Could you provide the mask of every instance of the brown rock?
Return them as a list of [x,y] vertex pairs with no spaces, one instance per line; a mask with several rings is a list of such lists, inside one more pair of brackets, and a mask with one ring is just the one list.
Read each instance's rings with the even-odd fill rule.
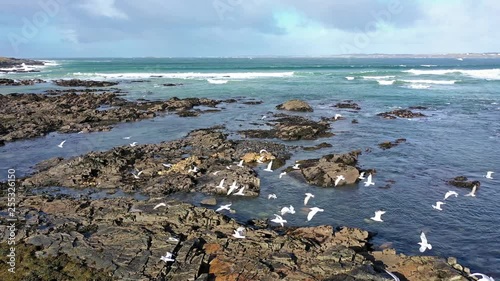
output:
[[290,100],[286,102],[275,107],[278,108],[276,109],[283,110],[293,111],[306,112],[313,112],[312,108],[309,104],[304,101],[300,100]]

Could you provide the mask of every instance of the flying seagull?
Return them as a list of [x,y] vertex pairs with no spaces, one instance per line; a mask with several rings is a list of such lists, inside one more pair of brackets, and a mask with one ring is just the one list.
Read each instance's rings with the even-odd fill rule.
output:
[[395,275],[387,270],[384,269],[386,273],[392,277],[395,281],[400,281],[400,279]]
[[343,175],[338,175],[336,178],[334,187],[335,186],[337,186],[341,180],[345,180],[345,177]]
[[164,203],[160,203],[158,204],[153,208],[154,210],[158,208],[163,206],[164,207],[168,206]]
[[218,186],[216,188],[222,189],[226,189],[224,187],[225,178],[223,178],[220,182]]
[[128,137],[123,137],[123,139],[127,140],[131,138],[131,136],[126,136]]
[[310,193],[305,193],[306,197],[304,199],[304,205],[308,205],[307,204],[310,198],[314,198],[314,195]]
[[358,179],[362,180],[366,178],[364,176],[365,172],[361,172],[358,178]]
[[258,163],[262,164],[264,159],[264,156],[260,156],[256,161]]
[[436,205],[432,205],[433,208],[437,210],[442,211],[441,205],[446,204],[446,203],[439,201],[438,202],[437,200]]
[[234,195],[243,196],[244,196],[244,193],[243,192],[245,188],[245,186],[241,186],[243,187],[236,193],[234,193]]
[[67,140],[62,141],[58,146],[59,148],[63,148],[63,146],[66,141]]
[[271,159],[271,161],[268,165],[266,169],[264,169],[264,171],[271,172],[273,172],[272,168],[271,170],[273,162]]
[[134,142],[129,145],[132,147],[133,147],[137,146],[137,142]]
[[340,114],[335,114],[334,119],[335,120],[339,120],[337,119],[342,117],[342,115]]
[[236,181],[233,181],[232,185],[229,187],[229,191],[228,189],[227,195],[229,195],[234,191],[237,189],[238,189],[239,186],[236,185]]
[[283,172],[279,174],[279,178],[281,179],[281,178],[288,173],[285,172]]
[[189,168],[188,173],[192,172],[197,173],[198,171],[198,167],[194,166],[192,167],[194,168]]
[[375,185],[375,184],[372,180],[372,174],[369,174],[367,180],[364,182],[365,186]]
[[381,218],[382,215],[386,213],[386,211],[378,210],[380,211],[376,211],[374,217],[369,218],[372,219],[374,221],[383,222],[383,220]]
[[275,218],[271,220],[272,222],[276,223],[281,224],[282,227],[284,227],[284,223],[288,222],[285,220],[280,216],[276,214],[274,214],[275,216]]
[[491,171],[487,171],[487,175],[486,173],[485,178],[489,179],[493,179],[492,174],[495,172]]
[[454,195],[456,198],[458,195],[458,193],[454,191],[448,191],[445,195],[444,200],[445,200],[451,196]]
[[135,179],[139,179],[139,176],[144,172],[142,171],[138,171],[138,173],[136,174],[132,172],[132,176],[133,175]]
[[265,152],[265,153],[269,153],[267,150],[263,149],[262,148],[259,152],[259,154],[261,154]]
[[295,214],[295,211],[293,206],[291,204],[290,207],[283,207],[280,212],[282,216],[287,213],[294,214]]
[[300,163],[296,163],[292,168],[296,170],[301,169],[299,167]]
[[245,227],[238,227],[237,230],[234,231],[233,237],[243,239],[245,238],[244,233],[243,233],[245,229],[243,228]]
[[161,258],[160,259],[165,262],[173,262],[176,260],[174,259],[173,258],[173,254],[169,252],[167,252],[165,256],[161,256]]
[[325,210],[317,207],[312,207],[314,208],[310,208],[310,212],[309,212],[307,217],[307,221],[310,221],[314,216],[317,212],[322,212]]
[[475,194],[477,187],[478,186],[474,185],[471,192],[465,195],[466,196],[470,196],[474,197],[476,196]]
[[163,166],[167,168],[171,168],[172,166],[172,164],[162,163]]
[[229,211],[231,210],[230,207],[232,204],[233,203],[230,203],[226,205],[221,205],[217,210],[216,208],[216,212],[219,212],[223,210],[227,210]]
[[494,281],[494,279],[493,278],[481,273],[472,273],[474,274],[470,274],[469,276],[473,276],[479,278],[477,277],[481,277],[481,279],[476,280],[479,281]]
[[422,232],[420,236],[421,240],[422,241],[418,243],[421,247],[420,246],[419,251],[423,253],[426,249],[432,250],[432,245],[428,243],[426,236],[424,232]]
[[237,165],[239,167],[245,167],[243,165],[244,161],[245,160],[241,160]]
[[268,199],[277,199],[277,198],[276,194],[269,194],[268,197]]
[[222,171],[216,171],[211,174],[216,175],[220,172]]

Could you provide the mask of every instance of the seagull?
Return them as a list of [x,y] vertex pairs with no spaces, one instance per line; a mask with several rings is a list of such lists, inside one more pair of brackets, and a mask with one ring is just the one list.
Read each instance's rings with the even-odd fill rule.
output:
[[325,210],[317,207],[312,207],[314,208],[310,208],[310,212],[309,212],[307,217],[307,221],[310,221],[317,212],[322,212]]
[[358,178],[359,179],[363,180],[364,179],[366,178],[364,176],[365,172],[361,172]]
[[365,186],[368,186],[376,184],[372,181],[372,174],[369,174],[367,180],[364,182]]
[[310,198],[314,198],[314,195],[310,193],[305,193],[306,196],[304,200],[304,205],[308,205],[307,204]]
[[168,206],[164,203],[160,203],[156,205],[153,209],[156,209],[163,206],[164,207]]
[[263,149],[262,148],[259,152],[259,154],[261,154],[265,152],[265,153],[269,153],[267,150]]
[[239,167],[245,167],[243,165],[244,161],[245,160],[241,160],[237,165]]
[[231,170],[232,165],[228,165],[230,166],[226,166],[227,171],[228,170]]
[[281,178],[288,173],[285,172],[283,172],[279,174],[279,178],[281,179]]
[[454,191],[448,191],[445,195],[444,200],[445,200],[449,197],[453,195],[456,197],[458,196],[458,193]]
[[67,140],[62,141],[58,146],[58,147],[63,148],[63,146],[66,141]]
[[244,229],[245,231],[244,227],[238,227],[237,230],[234,231],[233,237],[243,239],[246,237],[243,235]]
[[132,137],[130,136],[126,136],[128,137],[123,137],[124,140],[128,140]]
[[166,240],[173,242],[178,242],[179,240],[179,239],[174,237],[170,237]]
[[192,172],[197,173],[198,171],[198,167],[194,166],[192,167],[194,168],[189,168],[188,173]]
[[288,222],[285,220],[280,216],[276,214],[273,215],[277,216],[273,219],[271,221],[275,223],[281,224],[282,227],[284,227],[284,223]]
[[272,159],[271,161],[268,165],[266,169],[263,170],[265,171],[270,172],[274,172],[273,171],[271,168],[273,163]]
[[276,194],[269,194],[268,197],[268,199],[277,199],[277,198]]
[[337,175],[335,182],[335,186],[337,186],[341,180],[345,180],[345,177],[343,175],[339,175],[338,177]]
[[230,186],[228,191],[227,194],[228,195],[229,195],[234,191],[237,189],[238,189],[239,186],[236,185],[236,181],[234,181],[231,186]]
[[374,217],[369,218],[372,219],[374,221],[383,222],[383,220],[381,218],[382,215],[386,213],[386,211],[378,210],[380,211],[376,211]]
[[219,212],[223,210],[227,210],[229,211],[231,210],[230,207],[232,204],[233,203],[230,203],[226,205],[221,205],[217,210],[216,208],[216,212]]
[[428,243],[426,236],[424,232],[422,232],[420,236],[421,240],[422,241],[418,243],[421,247],[420,246],[419,251],[423,253],[426,249],[432,250],[432,245]]
[[299,166],[301,164],[297,163],[292,167],[292,168],[296,170],[300,169]]
[[225,189],[223,185],[224,185],[225,179],[224,177],[220,182],[218,186],[215,188]]
[[386,273],[392,277],[395,281],[400,281],[400,279],[395,275],[387,270],[384,269]]
[[446,204],[446,203],[439,201],[438,202],[437,200],[436,205],[432,205],[432,206],[434,209],[442,211],[441,205]]
[[261,120],[263,120],[268,117],[266,115],[262,115]]
[[220,172],[222,171],[216,171],[211,174],[216,175]]
[[260,156],[256,161],[258,163],[262,164],[263,162],[264,156]]
[[474,197],[476,196],[475,194],[477,187],[478,186],[474,185],[471,192],[465,195],[466,196],[470,196]]
[[295,214],[295,211],[293,206],[291,204],[290,207],[283,207],[280,212],[282,216],[283,215],[287,213],[294,214]]
[[172,164],[170,164],[162,163],[163,166],[167,168],[171,168],[172,166]]
[[160,259],[165,262],[173,262],[176,260],[174,259],[173,258],[173,254],[169,252],[167,252],[165,256],[161,256],[161,258]]
[[494,279],[493,278],[481,273],[474,273],[469,275],[469,276],[480,277],[482,278],[477,280],[478,281],[494,281]]
[[137,142],[134,142],[129,145],[132,147],[133,147],[137,146]]
[[486,173],[485,178],[489,179],[493,179],[492,174],[495,172],[491,171],[487,171],[487,175]]
[[339,120],[337,119],[342,117],[342,115],[340,114],[335,114],[334,119],[335,120]]
[[142,171],[138,171],[138,173],[136,174],[132,172],[132,176],[133,175],[135,179],[139,179],[139,176],[144,172]]
[[243,192],[245,188],[245,186],[241,186],[243,187],[236,193],[233,195],[244,196],[244,193]]

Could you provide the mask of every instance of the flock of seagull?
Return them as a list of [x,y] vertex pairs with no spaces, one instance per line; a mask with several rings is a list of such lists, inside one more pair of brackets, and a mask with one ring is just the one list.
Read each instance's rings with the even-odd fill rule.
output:
[[[215,188],[220,189],[227,190],[227,197],[232,194],[238,196],[244,196],[245,185],[241,186],[241,188],[237,185],[237,181],[233,181],[231,185],[226,188],[225,183],[226,178],[223,178]],[[295,214],[295,208],[291,205],[280,209],[280,215],[274,213],[274,218],[269,220],[284,227],[287,222],[283,217],[286,214]],[[420,245],[419,251],[423,253],[427,250],[431,250],[432,246],[428,241],[424,232],[421,232],[419,245]],[[371,172],[365,179],[365,172],[361,172],[357,179],[364,180],[364,186],[367,187],[375,185]],[[314,216],[319,212],[323,212],[324,209],[317,207],[310,207],[307,216],[307,221],[311,221]],[[245,239],[245,228],[240,226],[235,230],[232,236],[238,239]],[[479,278],[477,281],[494,281],[493,278],[481,273],[474,273],[469,276]],[[376,210],[374,216],[370,219],[376,222],[383,222],[381,216],[387,212],[383,210]],[[165,262],[174,262],[175,260],[173,253],[167,252],[165,256],[161,256],[160,259]],[[221,205],[215,210],[216,212],[227,211],[231,211],[232,202],[228,204]],[[432,208],[442,212],[442,206],[447,203],[438,200]],[[454,191],[447,191],[444,196],[444,201],[453,196],[458,197],[458,193]],[[312,193],[305,193],[304,206],[307,206],[310,199],[315,197]],[[477,186],[475,184],[470,192],[464,196],[476,197]],[[255,161],[262,165],[264,158],[263,153],[269,153],[263,149],[259,153],[261,156]],[[273,161],[272,159],[263,170],[267,172],[274,172],[272,169]],[[346,178],[342,175],[338,175],[335,180],[334,187]],[[143,171],[136,170],[136,173],[132,172],[133,178],[139,179]],[[193,166],[189,168],[188,173],[194,173],[198,172],[198,167]],[[493,179],[493,171],[488,171],[484,177],[488,179]],[[399,278],[389,271],[385,270],[394,280],[399,281]],[[295,170],[299,170],[300,163],[295,163],[291,168]],[[277,199],[277,194],[269,194],[267,199]],[[244,161],[242,160],[237,163],[236,167],[244,167]],[[153,208],[156,209],[163,206],[166,207],[166,203],[160,203]],[[284,171],[279,174],[280,179],[288,173]],[[168,168],[172,167],[172,164],[163,163],[162,165]],[[66,139],[57,146],[62,149]],[[133,147],[137,146],[137,142],[133,142],[129,145]],[[231,171],[231,164],[225,168]],[[221,171],[216,171],[211,174],[216,175]],[[171,238],[172,240],[178,241],[178,238]],[[130,137],[125,137],[122,139],[130,139]],[[335,120],[341,116],[335,116]],[[237,192],[235,192],[239,188]]]

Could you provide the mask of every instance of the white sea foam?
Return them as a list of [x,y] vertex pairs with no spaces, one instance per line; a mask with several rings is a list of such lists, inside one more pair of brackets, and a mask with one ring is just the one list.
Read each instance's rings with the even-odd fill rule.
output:
[[207,79],[207,81],[211,84],[224,84],[228,83],[228,80],[221,80],[211,79]]
[[414,89],[427,89],[431,87],[431,85],[419,84],[412,84],[404,86],[407,88]]
[[88,73],[74,72],[73,76],[84,76],[108,79],[133,79],[156,78],[185,79],[194,79],[198,80],[217,79],[221,80],[238,79],[246,79],[269,78],[281,78],[294,76],[294,72],[246,72],[224,73],[198,73],[194,72],[176,73]]
[[419,84],[434,84],[447,85],[451,85],[456,83],[458,81],[454,80],[399,80],[406,83]]
[[395,80],[377,80],[378,84],[383,85],[390,85],[394,84]]
[[346,77],[345,78],[345,79],[350,80],[354,80],[355,78],[356,77],[348,76]]
[[441,75],[458,74],[466,76],[477,79],[494,80],[500,80],[500,69],[487,69],[473,70],[455,69],[433,70],[419,70],[413,69],[402,72],[410,73],[414,75]]
[[395,78],[395,76],[363,76],[362,75],[363,79],[374,80],[387,79],[391,78]]
[[438,65],[427,65],[423,64],[425,65],[421,65],[419,66],[426,67],[435,67]]

